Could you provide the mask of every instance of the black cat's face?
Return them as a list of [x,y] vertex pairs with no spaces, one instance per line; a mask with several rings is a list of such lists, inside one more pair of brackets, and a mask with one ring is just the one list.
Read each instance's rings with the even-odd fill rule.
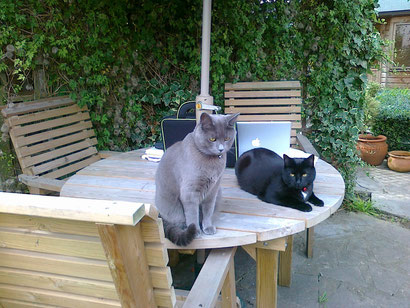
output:
[[291,158],[284,154],[284,167],[282,173],[282,178],[286,185],[290,187],[295,189],[300,190],[310,185],[314,181],[316,174],[314,166],[314,154],[307,158]]

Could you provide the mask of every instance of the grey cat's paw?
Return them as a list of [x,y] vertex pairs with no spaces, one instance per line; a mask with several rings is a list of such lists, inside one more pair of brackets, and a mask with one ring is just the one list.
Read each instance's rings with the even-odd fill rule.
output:
[[208,227],[203,229],[204,234],[211,235],[215,234],[216,232],[216,228],[213,226]]
[[201,234],[201,230],[198,228],[196,228],[196,231],[194,237],[195,238],[199,237]]

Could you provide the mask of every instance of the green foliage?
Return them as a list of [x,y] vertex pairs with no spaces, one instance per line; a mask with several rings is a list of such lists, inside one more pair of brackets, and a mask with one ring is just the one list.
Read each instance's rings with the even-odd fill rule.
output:
[[375,208],[373,202],[370,200],[364,200],[356,196],[350,200],[346,201],[345,206],[346,204],[346,209],[350,211],[366,213],[366,214],[374,216],[379,216],[380,212],[380,211]]
[[381,88],[381,84],[374,82],[369,82],[367,85],[365,95],[364,103],[363,107],[364,117],[364,123],[365,127],[361,130],[364,132],[370,130],[374,122],[374,118],[375,118],[378,112],[379,101],[376,99],[376,95],[377,95]]
[[[69,93],[82,105],[86,104],[90,108],[100,147],[115,150],[127,150],[151,144],[159,138],[159,121],[161,117],[174,111],[180,103],[194,98],[199,93],[202,0],[146,1],[120,0],[116,1],[100,0],[81,1],[63,0],[1,0],[0,5],[0,42],[4,55],[0,61],[0,76],[5,87],[3,93],[4,101],[16,94],[21,94],[33,88],[31,73],[35,67],[46,70],[48,96]],[[319,0],[297,1],[254,1],[214,1],[212,12],[211,55],[211,92],[217,104],[223,106],[223,91],[225,82],[265,80],[297,79],[302,81],[306,98],[303,112],[312,130],[311,138],[325,157],[339,168],[347,182],[347,196],[351,193],[355,170],[359,160],[355,149],[357,136],[363,125],[363,109],[366,74],[372,64],[383,57],[382,42],[374,27],[376,0],[325,1]]]
[[389,147],[389,151],[398,150],[410,151],[410,89],[385,89],[376,96],[376,99],[379,103],[377,115],[375,116],[372,128],[374,134],[382,134],[386,136]]

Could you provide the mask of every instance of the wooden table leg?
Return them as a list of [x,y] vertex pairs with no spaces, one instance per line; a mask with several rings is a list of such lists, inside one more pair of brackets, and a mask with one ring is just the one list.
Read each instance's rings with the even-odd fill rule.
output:
[[282,286],[290,287],[291,283],[291,272],[292,262],[293,240],[293,235],[289,236],[288,236],[286,249],[284,252],[280,251],[279,256],[279,274],[278,283],[281,287]]
[[313,257],[313,253],[314,235],[314,227],[311,227],[306,229],[307,234],[306,241],[306,254],[307,258],[311,258]]
[[260,248],[256,248],[256,264],[257,268],[256,297],[257,308],[277,308],[277,286],[278,264],[278,251],[274,250],[269,250]]

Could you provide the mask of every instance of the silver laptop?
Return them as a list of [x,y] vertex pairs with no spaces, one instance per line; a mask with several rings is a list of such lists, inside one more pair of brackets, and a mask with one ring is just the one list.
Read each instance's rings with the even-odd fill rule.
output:
[[269,149],[281,156],[289,151],[290,145],[291,122],[237,122],[237,151],[238,157],[248,150],[261,147]]

